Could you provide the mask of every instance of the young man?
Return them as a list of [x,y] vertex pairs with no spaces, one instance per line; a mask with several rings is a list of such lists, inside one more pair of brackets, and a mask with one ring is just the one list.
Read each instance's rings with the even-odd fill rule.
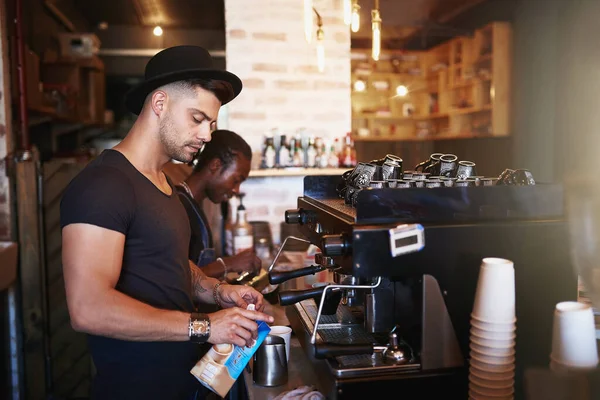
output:
[[[97,371],[92,390],[92,399],[132,399],[189,400],[195,397],[199,384],[189,372],[198,359],[198,343],[232,343],[240,346],[251,345],[256,335],[257,321],[272,322],[272,317],[261,312],[245,310],[248,304],[255,304],[258,310],[265,309],[262,295],[249,287],[222,284],[206,275],[188,259],[190,228],[186,213],[171,183],[161,169],[172,159],[189,163],[204,143],[209,141],[220,106],[232,100],[241,91],[242,83],[234,74],[212,68],[212,59],[205,49],[194,46],[177,46],[160,52],[147,63],[144,81],[127,94],[126,103],[128,109],[139,116],[130,131],[120,144],[98,156],[71,182],[61,201],[62,250],[66,295],[72,325],[75,329],[89,334],[89,346]],[[196,303],[220,304],[224,309],[207,315],[194,313]]]
[[241,183],[247,179],[250,171],[252,155],[251,148],[242,137],[232,131],[224,130],[213,131],[211,142],[207,143],[197,158],[191,174],[187,179],[176,186],[180,199],[186,210],[190,221],[191,237],[189,252],[190,260],[200,267],[206,275],[223,280],[228,272],[235,272],[242,273],[246,271],[253,272],[261,268],[261,261],[250,248],[234,256],[217,259],[215,250],[213,246],[211,230],[201,205],[207,197],[214,205],[226,201],[239,191]]

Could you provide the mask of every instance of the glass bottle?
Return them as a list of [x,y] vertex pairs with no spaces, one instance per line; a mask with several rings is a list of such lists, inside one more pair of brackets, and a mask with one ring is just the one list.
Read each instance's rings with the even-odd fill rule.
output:
[[240,194],[240,203],[237,209],[236,217],[236,221],[232,228],[232,255],[238,254],[240,252],[249,248],[253,248],[253,232],[252,225],[247,221],[245,208],[241,201],[242,194]]
[[315,168],[316,164],[317,150],[315,146],[315,141],[314,137],[310,137],[309,140],[308,147],[307,145],[306,166],[308,168]]
[[285,168],[289,166],[290,162],[290,150],[285,135],[281,135],[279,151],[279,165],[277,165],[281,168]]
[[265,168],[273,168],[275,167],[276,159],[276,151],[274,145],[273,137],[271,136],[267,136],[266,141],[265,154],[264,159],[265,157]]

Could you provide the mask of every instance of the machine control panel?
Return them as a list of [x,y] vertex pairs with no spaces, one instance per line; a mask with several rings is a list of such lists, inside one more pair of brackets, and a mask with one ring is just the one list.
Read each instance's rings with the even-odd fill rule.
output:
[[424,248],[425,244],[424,227],[420,224],[403,224],[389,230],[390,250],[392,258],[405,254],[419,251]]

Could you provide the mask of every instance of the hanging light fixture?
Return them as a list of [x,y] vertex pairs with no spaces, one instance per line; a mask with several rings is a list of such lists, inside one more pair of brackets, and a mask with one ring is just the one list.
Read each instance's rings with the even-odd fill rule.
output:
[[345,25],[349,26],[351,24],[352,20],[352,0],[343,0],[343,9],[344,21]]
[[314,11],[317,17],[317,25],[318,27],[316,33],[317,44],[316,48],[317,52],[317,64],[319,72],[324,72],[325,66],[325,59],[324,36],[324,32],[322,28],[323,24],[322,19],[319,13],[313,8]]
[[396,87],[396,95],[400,97],[405,97],[408,93],[408,88],[404,85],[400,85]]
[[313,0],[304,0],[304,24],[305,36],[307,43],[311,43],[313,31]]
[[313,8],[313,9],[317,15],[317,67],[319,68],[319,72],[325,71],[325,45],[323,41],[325,38],[325,32],[323,32],[323,20],[317,10]]
[[354,90],[357,92],[364,92],[366,89],[366,84],[364,80],[359,79],[354,82]]
[[359,31],[360,27],[360,7],[358,3],[358,0],[353,0],[351,16],[351,31],[355,33]]
[[324,72],[325,66],[325,51],[323,41],[323,31],[322,29],[318,29],[317,34],[317,60],[318,68],[319,72]]
[[379,9],[379,0],[375,0],[375,8],[371,11],[372,21],[372,56],[373,60],[378,61],[380,56],[381,50],[381,24],[382,22]]

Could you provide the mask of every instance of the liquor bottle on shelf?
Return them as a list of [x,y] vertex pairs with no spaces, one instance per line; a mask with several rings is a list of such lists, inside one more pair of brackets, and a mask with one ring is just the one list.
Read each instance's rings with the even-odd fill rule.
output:
[[290,162],[290,150],[286,139],[286,135],[281,135],[280,138],[280,144],[278,154],[278,167],[281,168],[285,168],[289,166]]
[[306,165],[304,165],[308,168],[315,168],[316,164],[317,150],[315,146],[315,141],[314,137],[310,137],[309,140],[306,152]]
[[295,144],[295,148],[293,162],[293,166],[296,167],[300,167],[304,166],[304,162],[305,156],[304,152],[301,146],[301,139],[298,137],[296,137]]
[[323,168],[327,168],[329,163],[329,155],[327,143],[324,140],[321,144],[320,149],[320,156],[319,160],[318,167]]
[[266,138],[265,144],[264,163],[266,168],[270,169],[275,167],[276,161],[276,151],[274,145],[273,136],[269,135]]
[[242,202],[242,199],[245,193],[241,193],[238,195],[239,199],[239,204],[237,208],[235,223],[231,224],[226,231],[226,237],[227,251],[228,255],[235,255],[246,249],[253,247],[253,236],[252,225],[247,221],[246,214],[246,210]]
[[296,148],[296,141],[295,137],[290,137],[289,142],[289,158],[287,167],[293,167],[294,165],[295,156]]
[[339,158],[337,153],[336,150],[335,144],[332,144],[331,147],[329,154],[328,161],[328,166],[332,168],[338,168],[339,166]]
[[355,166],[355,162],[356,156],[354,150],[353,141],[351,135],[351,133],[347,133],[344,140],[344,144],[342,152],[340,159],[340,165],[345,168],[349,168]]

